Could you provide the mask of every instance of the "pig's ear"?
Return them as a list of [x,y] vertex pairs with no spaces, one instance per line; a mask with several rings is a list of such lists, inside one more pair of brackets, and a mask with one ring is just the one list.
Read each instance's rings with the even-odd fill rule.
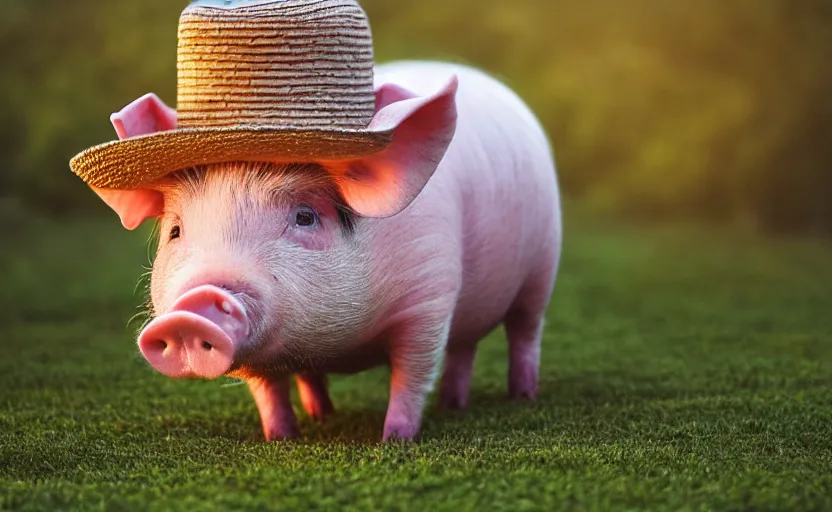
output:
[[376,90],[376,113],[368,128],[373,131],[393,131],[392,144],[382,152],[364,158],[338,163],[336,180],[347,203],[358,215],[369,217],[388,217],[396,214],[408,206],[422,190],[443,158],[456,130],[457,113],[455,99],[459,79],[454,75],[437,93],[422,98],[396,85],[384,84]]
[[159,191],[150,189],[122,190],[113,190],[91,187],[94,192],[109,206],[116,212],[125,228],[133,231],[149,218],[155,218],[162,215],[164,208],[163,194]]
[[177,111],[169,107],[154,94],[150,93],[135,100],[126,106],[120,111],[111,115],[110,119],[120,139],[148,134],[157,132],[170,130],[176,127],[177,121]]
[[[148,134],[172,129],[176,127],[177,119],[177,112],[165,104],[152,92],[133,101],[118,112],[111,115],[110,119],[120,139]],[[147,218],[154,218],[162,215],[164,207],[163,194],[159,191],[151,189],[119,190],[103,189],[91,186],[92,190],[119,216],[124,227],[130,230],[137,229]]]

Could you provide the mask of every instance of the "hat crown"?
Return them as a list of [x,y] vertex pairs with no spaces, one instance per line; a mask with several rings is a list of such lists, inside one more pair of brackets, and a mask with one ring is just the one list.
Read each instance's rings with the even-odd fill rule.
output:
[[177,107],[179,127],[206,127],[315,128],[357,130],[365,129],[376,111],[373,78],[374,59],[371,30],[365,13],[355,0],[197,0],[184,9],[179,22]]

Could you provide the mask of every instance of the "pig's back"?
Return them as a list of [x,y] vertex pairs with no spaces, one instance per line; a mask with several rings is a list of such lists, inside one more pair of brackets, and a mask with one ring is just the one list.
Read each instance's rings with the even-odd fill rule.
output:
[[544,281],[553,280],[561,243],[560,205],[554,164],[548,140],[536,118],[518,96],[504,85],[483,73],[461,65],[429,62],[398,62],[379,66],[376,72],[377,83],[392,81],[421,95],[434,93],[455,73],[460,77],[457,98],[458,121],[455,137],[435,174],[415,201],[399,215],[387,220],[387,231],[412,234],[421,230],[421,248],[435,250],[441,245],[441,256],[432,254],[430,266],[441,265],[414,282],[417,287],[427,276],[454,275],[461,283],[460,294],[455,310],[450,340],[476,340],[498,325],[524,284],[539,275]]

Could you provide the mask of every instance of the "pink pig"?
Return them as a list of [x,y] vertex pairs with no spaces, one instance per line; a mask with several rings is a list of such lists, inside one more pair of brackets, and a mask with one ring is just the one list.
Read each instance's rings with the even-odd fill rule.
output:
[[[290,379],[295,376],[304,409],[317,420],[334,411],[324,376],[329,373],[354,373],[387,363],[391,369],[390,395],[382,439],[412,439],[419,433],[424,405],[445,360],[439,393],[440,405],[450,408],[466,407],[477,341],[504,323],[509,345],[508,394],[514,398],[536,398],[542,329],[558,268],[562,236],[560,202],[554,161],[547,138],[533,114],[511,90],[482,72],[450,63],[400,62],[376,67],[377,111],[373,126],[396,125],[392,146],[381,153],[346,166],[338,162],[213,164],[174,173],[144,189],[125,191],[94,190],[117,212],[126,228],[133,229],[149,218],[158,218],[161,236],[150,283],[154,318],[140,333],[137,345],[152,367],[169,377],[214,379],[226,375],[246,379],[259,411],[267,440],[297,436],[297,421],[290,402]],[[177,113],[149,94],[111,117],[121,138],[174,128]]]

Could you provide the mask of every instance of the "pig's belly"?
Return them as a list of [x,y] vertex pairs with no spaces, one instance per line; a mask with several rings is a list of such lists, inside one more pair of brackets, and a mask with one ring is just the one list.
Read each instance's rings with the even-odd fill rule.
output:
[[373,342],[364,344],[361,350],[355,351],[322,361],[317,361],[313,368],[317,372],[329,374],[353,374],[363,372],[380,366],[384,366],[389,364],[388,354],[382,341],[378,340]]

